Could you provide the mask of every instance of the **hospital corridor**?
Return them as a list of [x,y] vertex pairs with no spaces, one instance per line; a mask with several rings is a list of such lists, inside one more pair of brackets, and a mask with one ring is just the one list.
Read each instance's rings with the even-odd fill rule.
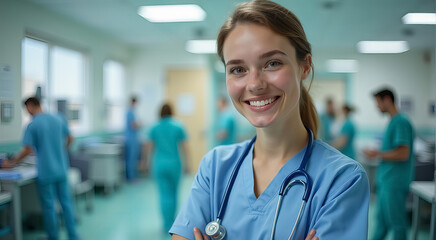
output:
[[0,240],[221,240],[254,239],[333,240],[342,239],[365,240],[436,240],[436,0],[212,0],[0,0]]

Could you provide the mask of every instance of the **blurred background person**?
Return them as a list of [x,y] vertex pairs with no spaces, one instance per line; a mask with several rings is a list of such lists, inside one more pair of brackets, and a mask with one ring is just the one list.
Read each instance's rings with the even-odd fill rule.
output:
[[28,112],[33,118],[26,128],[22,142],[24,146],[22,150],[17,157],[2,162],[2,168],[11,168],[20,162],[33,151],[36,155],[37,181],[37,190],[42,212],[45,230],[49,240],[55,240],[59,239],[58,224],[58,217],[56,209],[56,198],[62,207],[62,214],[65,225],[67,229],[69,239],[74,240],[78,239],[76,228],[75,215],[67,172],[69,167],[67,149],[73,140],[68,128],[66,121],[59,115],[54,115],[43,112],[40,102],[37,98],[32,97],[27,99],[24,103]]
[[217,141],[218,145],[227,145],[235,143],[236,139],[236,124],[234,115],[232,113],[228,107],[227,100],[225,97],[220,97],[218,100],[218,108],[219,112],[218,129],[216,136],[217,136]]
[[332,127],[333,123],[334,125],[335,117],[335,110],[334,103],[332,98],[327,98],[325,102],[325,108],[324,112],[320,115],[320,126],[319,135],[320,139],[324,140],[325,142],[329,143],[333,140]]
[[355,159],[355,152],[354,141],[356,133],[356,128],[350,116],[350,115],[354,110],[354,108],[350,106],[345,104],[342,108],[342,112],[344,117],[344,121],[343,123],[338,137],[333,140],[332,145],[334,147],[341,151],[343,154],[353,159]]
[[183,166],[186,173],[189,170],[188,161],[187,135],[185,128],[181,123],[172,117],[173,113],[172,107],[167,102],[161,107],[160,117],[160,121],[155,124],[151,129],[149,135],[150,141],[147,148],[147,152],[152,156],[151,166],[152,174],[157,184],[160,200],[160,205],[163,222],[163,231],[167,234],[175,218],[177,203],[179,184]]
[[367,158],[372,159],[379,158],[380,162],[377,168],[376,181],[376,226],[374,234],[371,239],[376,240],[386,239],[387,235],[392,233],[395,240],[403,240],[407,239],[407,232],[408,224],[406,212],[406,200],[409,190],[409,185],[413,179],[414,171],[413,145],[414,139],[414,130],[408,118],[405,114],[400,113],[395,104],[395,97],[392,90],[388,89],[383,89],[373,94],[375,98],[380,112],[384,114],[389,114],[391,119],[383,137],[381,150],[365,149],[363,153]]
[[141,127],[137,120],[135,112],[135,108],[137,101],[136,97],[132,96],[130,102],[130,107],[126,115],[125,140],[125,147],[126,169],[126,177],[127,181],[132,182],[137,178],[138,165],[140,157],[141,151],[140,152],[141,147],[140,142],[138,136],[138,132]]

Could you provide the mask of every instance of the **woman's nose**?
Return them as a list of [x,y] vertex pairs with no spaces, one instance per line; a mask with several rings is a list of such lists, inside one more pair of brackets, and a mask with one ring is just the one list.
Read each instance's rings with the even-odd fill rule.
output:
[[252,93],[256,93],[260,92],[265,89],[266,89],[267,83],[263,77],[261,72],[259,71],[252,71],[249,73],[247,85],[247,90]]

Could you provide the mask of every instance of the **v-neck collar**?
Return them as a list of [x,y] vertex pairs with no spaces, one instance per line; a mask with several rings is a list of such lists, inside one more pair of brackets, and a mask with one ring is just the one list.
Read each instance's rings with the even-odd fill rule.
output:
[[278,195],[281,185],[286,177],[292,172],[296,170],[299,166],[306,150],[307,146],[286,162],[282,167],[277,174],[257,199],[254,193],[254,186],[253,163],[253,151],[254,143],[249,152],[245,158],[242,166],[241,167],[244,182],[244,186],[248,186],[244,190],[249,202],[249,204],[251,207],[252,213],[262,214],[266,205],[273,199]]

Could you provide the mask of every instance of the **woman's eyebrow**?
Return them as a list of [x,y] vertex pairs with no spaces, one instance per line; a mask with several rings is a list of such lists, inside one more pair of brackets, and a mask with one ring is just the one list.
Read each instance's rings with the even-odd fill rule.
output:
[[[285,56],[287,56],[287,54],[279,50],[271,50],[273,51],[266,52],[259,56],[259,59],[262,59],[270,57],[277,54]],[[234,60],[229,60],[225,65],[239,64],[243,63],[243,60],[239,59],[232,59]]]
[[228,65],[236,64],[240,64],[244,62],[243,61],[239,59],[233,59],[235,60],[229,60],[226,64],[225,62],[226,67]]
[[268,52],[267,52],[259,56],[259,59],[262,59],[270,57],[277,54],[286,56],[288,55],[283,52],[279,50],[273,50]]

